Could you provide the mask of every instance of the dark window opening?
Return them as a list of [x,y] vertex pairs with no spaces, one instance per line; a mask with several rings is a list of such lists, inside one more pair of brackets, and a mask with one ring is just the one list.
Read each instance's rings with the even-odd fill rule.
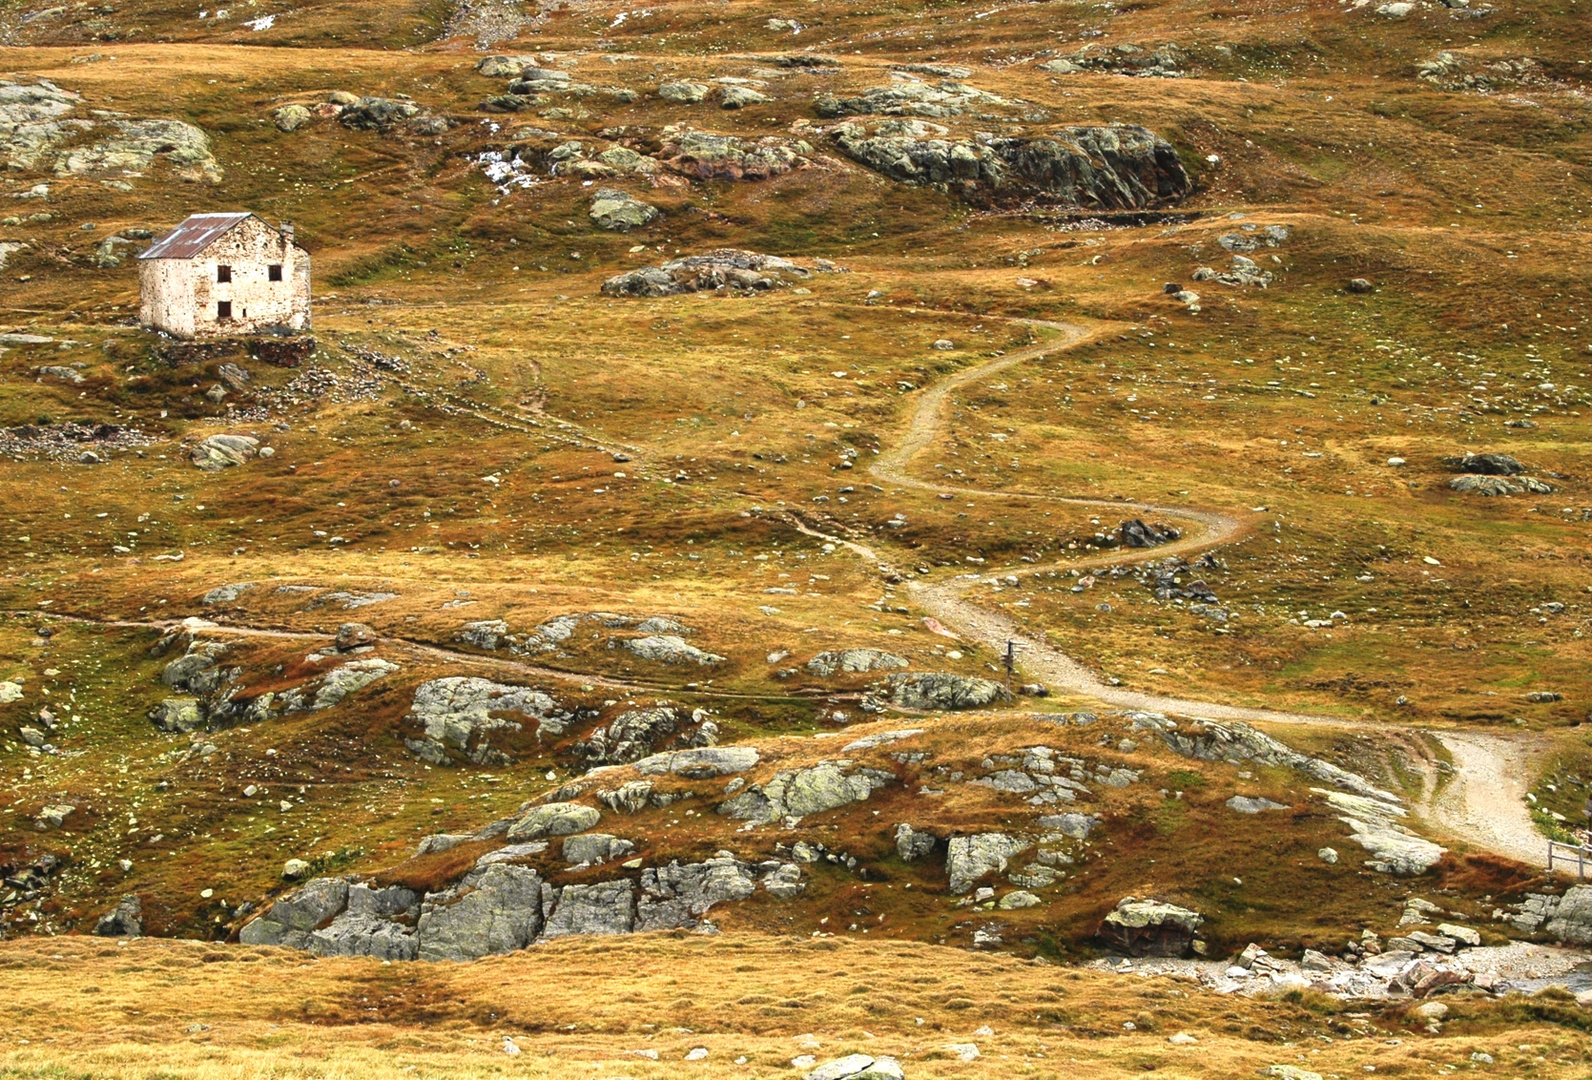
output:
[[217,314],[218,320],[230,320],[232,316],[231,304],[230,301],[219,301],[217,305]]
[[217,283],[230,283],[232,279],[231,272],[231,267],[228,265],[217,265]]
[[281,264],[272,264],[268,266],[268,280],[271,282],[279,282],[283,280],[283,268]]

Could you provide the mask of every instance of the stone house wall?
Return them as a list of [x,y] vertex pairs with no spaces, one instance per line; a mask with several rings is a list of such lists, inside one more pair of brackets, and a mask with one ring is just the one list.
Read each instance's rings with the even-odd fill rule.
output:
[[[141,321],[179,338],[307,330],[310,326],[310,255],[286,239],[278,230],[251,216],[232,228],[191,259],[147,259],[140,264]],[[281,281],[270,281],[270,266],[281,266]],[[222,266],[229,268],[229,281],[220,280]],[[230,305],[229,315],[222,315],[223,305]]]

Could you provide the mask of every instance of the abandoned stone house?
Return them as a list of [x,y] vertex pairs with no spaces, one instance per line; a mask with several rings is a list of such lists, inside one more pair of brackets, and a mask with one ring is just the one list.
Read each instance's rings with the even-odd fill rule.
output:
[[226,335],[301,332],[310,328],[310,254],[295,244],[293,225],[285,223],[276,229],[250,212],[194,214],[139,255],[141,324],[182,339]]

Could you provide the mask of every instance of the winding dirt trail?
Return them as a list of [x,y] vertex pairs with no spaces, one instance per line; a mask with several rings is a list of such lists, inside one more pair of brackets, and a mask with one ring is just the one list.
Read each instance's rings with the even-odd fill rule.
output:
[[[962,576],[934,583],[909,582],[907,589],[925,611],[963,636],[1001,653],[1014,641],[1025,673],[1045,684],[1120,707],[1218,720],[1375,728],[1363,721],[1322,715],[1225,705],[1110,686],[1087,666],[1053,646],[1026,633],[1012,619],[971,602],[965,595],[974,584],[1010,576],[1023,577],[1051,570],[1113,565],[1208,551],[1244,535],[1246,521],[1215,511],[1112,499],[1053,497],[1017,492],[951,486],[919,480],[908,471],[915,458],[930,447],[942,431],[947,403],[954,392],[1016,365],[1083,343],[1102,333],[1067,323],[1011,320],[1016,323],[1056,331],[1061,339],[1013,351],[962,371],[938,383],[921,394],[900,444],[882,454],[871,466],[872,474],[895,485],[933,492],[1021,499],[1130,512],[1175,520],[1185,525],[1181,539],[1152,549],[1115,551],[1062,564],[1028,565]],[[1504,735],[1462,732],[1431,732],[1453,756],[1457,776],[1422,808],[1436,826],[1483,849],[1533,865],[1546,865],[1546,844],[1532,822],[1523,796],[1533,760],[1543,749]],[[877,563],[878,555],[864,544],[832,536],[823,536]],[[817,536],[825,535],[799,524],[801,531]]]

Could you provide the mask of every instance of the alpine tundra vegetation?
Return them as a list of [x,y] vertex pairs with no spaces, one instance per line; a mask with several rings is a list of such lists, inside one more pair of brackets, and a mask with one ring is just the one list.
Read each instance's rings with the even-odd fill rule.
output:
[[21,1],[0,7],[0,472],[0,959],[14,1003],[0,1027],[0,1074],[18,1077],[799,1077],[810,1080],[1090,1077],[1586,1076],[1592,1069],[1592,553],[1591,24],[1575,0],[1039,2],[664,0],[644,8],[582,0],[256,0],[221,8]]

